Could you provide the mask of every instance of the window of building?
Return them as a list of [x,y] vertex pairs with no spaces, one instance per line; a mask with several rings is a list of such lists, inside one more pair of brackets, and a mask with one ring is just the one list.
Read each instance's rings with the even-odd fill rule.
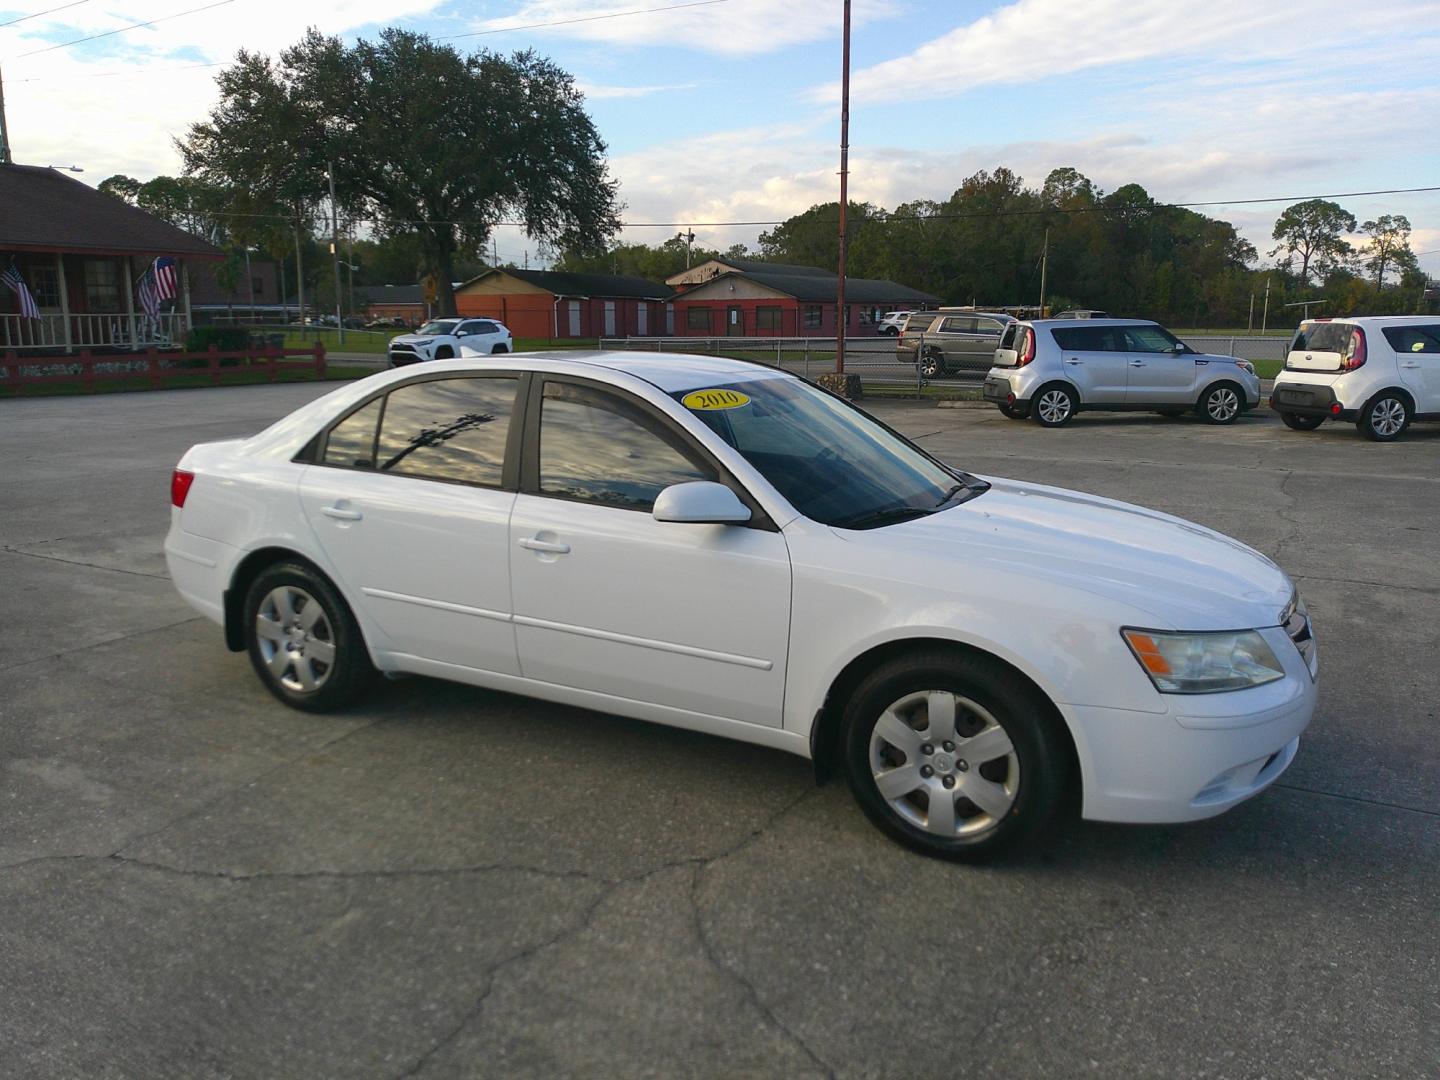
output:
[[689,307],[687,311],[687,330],[710,332],[710,310],[702,307]]
[[489,486],[500,485],[509,425],[519,380],[509,377],[434,380],[406,385],[394,390],[386,398],[378,443],[377,471]]
[[756,308],[756,330],[780,331],[782,325],[781,308],[776,306],[769,306]]
[[808,329],[817,329],[822,326],[823,316],[823,309],[821,305],[816,304],[814,305],[806,305],[804,309],[804,326]]
[[540,429],[539,488],[542,494],[648,512],[661,490],[675,483],[717,479],[715,471],[665,425],[637,405],[617,395],[593,388],[569,383],[547,382],[543,394]]
[[54,266],[31,266],[24,268],[24,276],[36,303],[41,308],[57,308],[61,306],[58,268]]
[[83,265],[87,310],[91,313],[114,313],[122,310],[122,304],[119,265],[112,259],[85,259]]
[[264,292],[264,281],[262,277],[257,275],[252,275],[251,280],[251,290],[257,296],[263,296]]

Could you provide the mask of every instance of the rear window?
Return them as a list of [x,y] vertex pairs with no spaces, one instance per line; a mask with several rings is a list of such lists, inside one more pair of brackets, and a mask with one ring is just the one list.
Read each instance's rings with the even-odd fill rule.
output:
[[1440,325],[1387,327],[1382,332],[1391,347],[1398,353],[1424,353],[1433,354],[1440,353]]
[[1349,324],[1328,322],[1322,323],[1301,324],[1290,347],[1290,351],[1331,352],[1341,354],[1346,352],[1354,327]]
[[904,332],[908,334],[929,332],[938,318],[932,315],[912,315],[905,321]]
[[998,347],[1002,349],[1010,349],[1014,348],[1016,334],[1019,324],[1014,323],[1007,325],[1000,340]]
[[1126,351],[1124,341],[1119,329],[1112,327],[1069,327],[1065,328],[1054,328],[1051,332],[1056,342],[1062,350],[1085,351]]

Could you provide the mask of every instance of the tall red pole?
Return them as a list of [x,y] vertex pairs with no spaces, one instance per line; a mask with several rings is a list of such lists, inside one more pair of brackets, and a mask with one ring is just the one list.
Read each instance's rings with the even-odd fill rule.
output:
[[840,148],[839,240],[839,258],[837,290],[836,337],[836,374],[844,374],[846,315],[845,293],[846,287],[848,184],[848,127],[850,52],[851,0],[844,0],[843,13],[841,131]]

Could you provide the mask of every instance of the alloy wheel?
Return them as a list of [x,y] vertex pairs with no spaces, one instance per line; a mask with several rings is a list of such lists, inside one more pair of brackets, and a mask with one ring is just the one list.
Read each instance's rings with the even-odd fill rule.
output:
[[1221,387],[1211,393],[1207,399],[1206,405],[1207,413],[1212,420],[1222,423],[1227,422],[1235,417],[1239,410],[1240,406],[1239,398],[1235,391],[1227,387]]
[[282,686],[294,692],[309,693],[319,690],[329,679],[334,668],[336,649],[333,628],[322,606],[309,592],[292,585],[281,585],[271,590],[260,603],[255,620],[255,633],[262,659],[271,676]]
[[1375,403],[1370,412],[1370,423],[1374,432],[1383,438],[1390,438],[1398,434],[1404,426],[1406,414],[1405,405],[1397,399],[1386,398]]
[[1070,396],[1062,390],[1050,390],[1041,395],[1037,404],[1038,411],[1041,419],[1048,424],[1056,424],[1063,423],[1069,416],[1072,408]]
[[974,836],[996,827],[1011,809],[1019,792],[1020,765],[1010,736],[992,714],[974,700],[948,691],[932,690],[907,694],[886,708],[872,731],[869,749],[871,773],[880,795],[897,816],[931,834],[948,839]]

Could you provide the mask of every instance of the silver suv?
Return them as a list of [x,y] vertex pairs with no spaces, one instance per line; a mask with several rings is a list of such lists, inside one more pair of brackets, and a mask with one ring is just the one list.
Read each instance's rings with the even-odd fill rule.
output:
[[1004,415],[1013,419],[1032,417],[1044,427],[1062,427],[1080,410],[1151,411],[1174,417],[1192,410],[1212,424],[1229,424],[1260,402],[1261,386],[1253,366],[1245,359],[1196,352],[1158,324],[1148,321],[1092,318],[1081,320],[1039,320],[1017,323],[1005,329],[984,386],[983,397],[997,404]]

